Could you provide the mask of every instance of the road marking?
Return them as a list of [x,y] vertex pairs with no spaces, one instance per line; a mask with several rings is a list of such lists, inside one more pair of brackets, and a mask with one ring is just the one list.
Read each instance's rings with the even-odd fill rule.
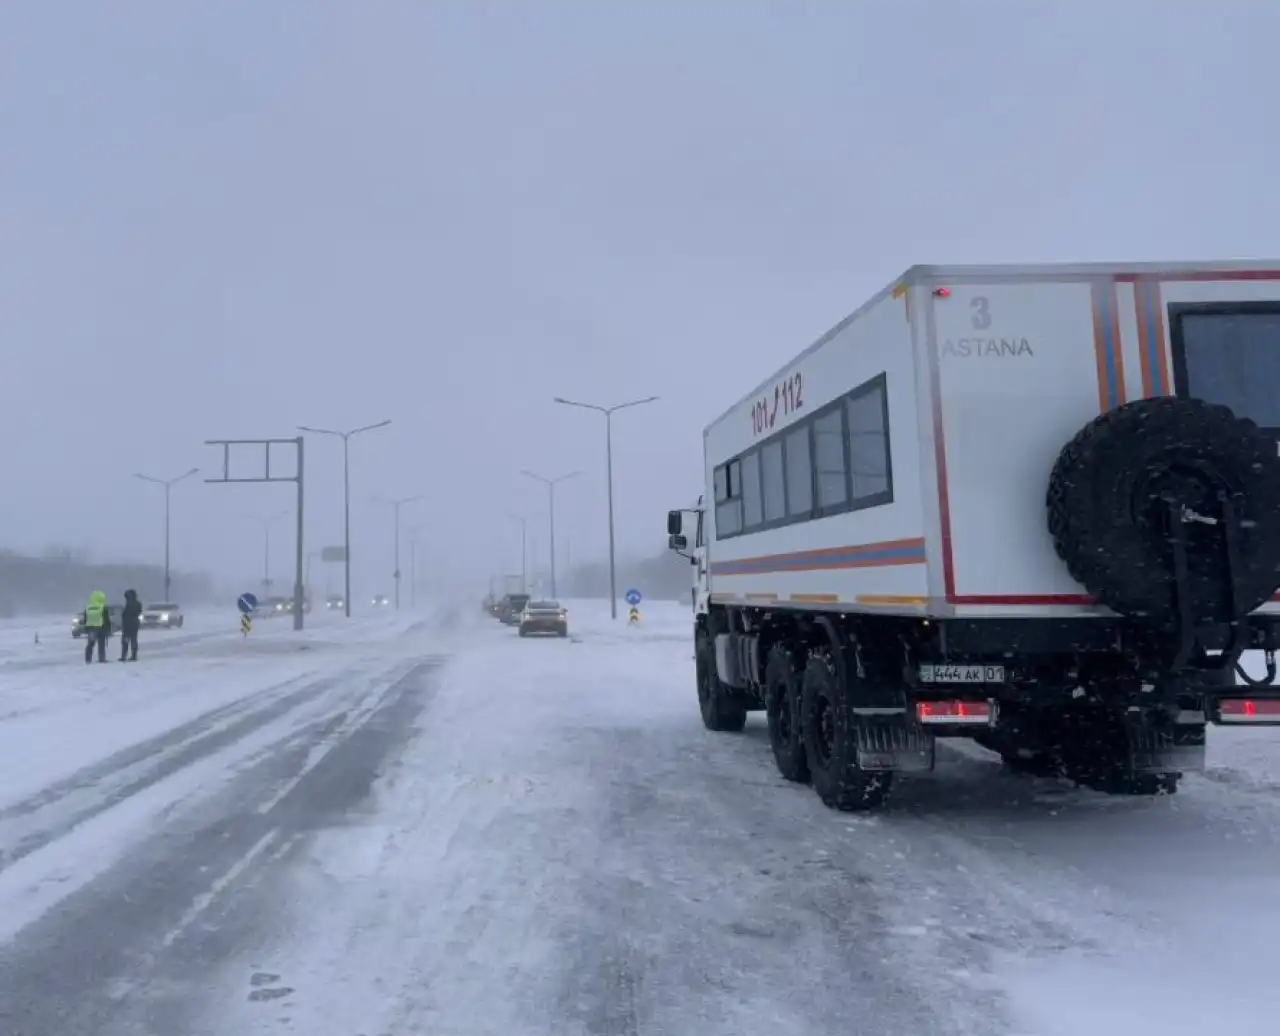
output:
[[233,864],[224,875],[213,882],[207,891],[198,895],[176,926],[165,935],[161,944],[165,949],[169,948],[198,917],[212,904],[214,900],[245,872],[252,864],[273,842],[279,834],[278,829],[273,828],[255,843],[248,852]]

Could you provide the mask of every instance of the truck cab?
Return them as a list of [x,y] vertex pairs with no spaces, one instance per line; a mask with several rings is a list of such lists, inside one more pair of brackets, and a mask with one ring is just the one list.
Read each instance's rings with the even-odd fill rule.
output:
[[691,601],[696,618],[707,614],[710,594],[703,497],[699,496],[695,507],[669,511],[668,516],[668,545],[671,550],[690,561],[692,572]]

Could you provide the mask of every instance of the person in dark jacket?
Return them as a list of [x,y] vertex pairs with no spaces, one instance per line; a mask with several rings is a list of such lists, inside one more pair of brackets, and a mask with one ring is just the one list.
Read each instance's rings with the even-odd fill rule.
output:
[[139,633],[143,608],[134,589],[127,589],[125,593],[125,602],[121,615],[121,662],[137,660]]
[[85,664],[91,663],[96,645],[98,663],[106,663],[106,649],[111,630],[111,622],[105,593],[99,590],[91,592],[88,604],[83,614],[86,641],[85,654]]

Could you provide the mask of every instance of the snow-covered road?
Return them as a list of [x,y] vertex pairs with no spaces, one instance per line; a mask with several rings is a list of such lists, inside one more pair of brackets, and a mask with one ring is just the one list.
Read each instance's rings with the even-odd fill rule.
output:
[[137,666],[83,667],[73,646],[17,648],[0,659],[0,1032],[8,1036],[243,1036],[289,1032],[327,1036],[573,1036],[577,1034],[983,1036],[1273,1034],[1280,1005],[1269,953],[1280,906],[1280,738],[1267,731],[1212,731],[1212,769],[1171,799],[1124,800],[1005,774],[996,759],[968,746],[940,748],[938,773],[899,785],[888,810],[870,817],[839,815],[777,776],[759,716],[741,736],[708,734],[697,719],[688,609],[646,604],[640,629],[610,622],[598,603],[573,604],[574,639],[528,641],[470,611],[321,625],[301,636],[278,626],[242,640],[214,630],[172,642]]

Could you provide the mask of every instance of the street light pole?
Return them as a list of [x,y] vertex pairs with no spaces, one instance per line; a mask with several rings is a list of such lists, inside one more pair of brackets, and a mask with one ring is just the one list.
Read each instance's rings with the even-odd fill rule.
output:
[[410,589],[411,607],[416,611],[417,603],[417,568],[416,557],[417,529],[410,532],[410,562],[411,576]]
[[617,619],[617,600],[615,542],[614,499],[612,453],[612,415],[620,410],[657,401],[660,397],[655,395],[622,403],[607,407],[558,397],[553,398],[556,403],[595,411],[605,416],[606,434],[609,560],[611,618]]
[[528,593],[528,562],[527,539],[527,519],[523,516],[508,511],[509,517],[520,524],[521,530],[521,593]]
[[412,528],[409,533],[410,537],[411,600],[411,608],[417,609],[417,592],[419,577],[416,555],[416,548],[419,537],[426,527],[420,525]]
[[521,474],[543,483],[548,487],[549,495],[549,526],[550,546],[549,550],[551,597],[556,599],[555,525],[555,484],[580,475],[582,472],[576,471],[553,478],[548,478],[524,469]]
[[351,545],[350,520],[349,442],[353,436],[387,426],[392,422],[388,419],[377,423],[345,431],[304,426],[298,426],[298,430],[306,433],[327,435],[341,438],[343,442],[344,521],[344,601],[345,615],[349,618],[351,614]]
[[193,468],[183,474],[169,479],[162,479],[143,474],[134,474],[136,478],[162,486],[164,490],[165,509],[164,562],[164,601],[168,604],[171,600],[170,538],[171,522],[171,490],[174,485],[198,473],[199,468]]
[[264,588],[264,594],[269,595],[271,583],[270,572],[270,525],[291,513],[287,510],[283,510],[268,517],[254,516],[254,520],[258,521],[263,527],[264,539],[264,576],[263,580]]
[[391,505],[393,509],[394,561],[394,603],[396,610],[400,610],[401,604],[401,597],[400,532],[400,510],[403,505],[423,499],[423,494],[403,498],[382,501]]

